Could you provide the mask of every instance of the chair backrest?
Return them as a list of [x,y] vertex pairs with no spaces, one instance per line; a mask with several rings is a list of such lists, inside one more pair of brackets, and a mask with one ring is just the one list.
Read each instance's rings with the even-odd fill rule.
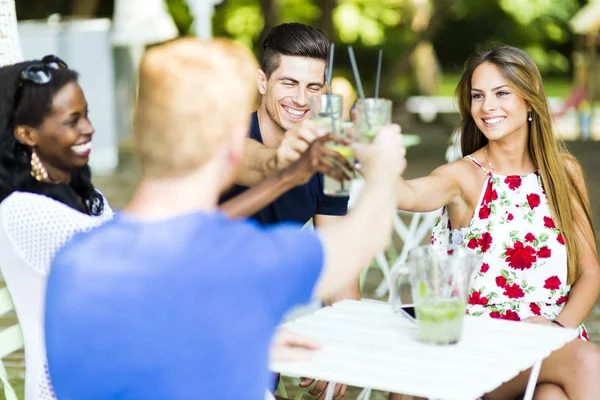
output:
[[[15,352],[24,348],[24,343],[20,325],[17,323],[9,326],[0,331],[0,379],[3,384],[4,393],[6,400],[18,400],[18,398],[8,379],[8,375],[2,359]],[[14,311],[14,305],[7,287],[0,288],[0,317],[4,317]]]
[[[394,228],[393,235],[399,239],[401,244],[399,253],[392,244],[389,254],[382,252],[376,255],[375,262],[368,267],[378,266],[384,277],[374,292],[375,297],[382,297],[389,293],[389,288],[391,284],[391,271],[395,266],[405,262],[410,249],[420,244],[431,231],[442,210],[436,210],[431,212],[415,213],[411,212],[399,211],[394,215],[393,224]],[[349,208],[353,207],[355,202],[364,186],[364,180],[360,179],[352,182],[350,198],[349,204]],[[361,293],[365,281],[368,268],[366,268],[361,275],[360,282]],[[402,216],[410,220],[408,224],[403,221]]]

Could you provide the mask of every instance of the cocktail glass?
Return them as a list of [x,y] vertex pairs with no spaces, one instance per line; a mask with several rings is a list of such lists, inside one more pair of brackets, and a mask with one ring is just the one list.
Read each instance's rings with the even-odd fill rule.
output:
[[[354,133],[353,123],[342,122],[342,96],[333,94],[323,94],[310,97],[311,119],[316,122],[318,128],[343,138],[347,141],[348,145],[339,144],[333,141],[329,141],[324,145],[328,148],[335,151],[343,157],[351,168],[354,166],[355,161],[354,150],[350,145],[353,141]],[[324,177],[324,194],[332,196],[348,196],[351,182],[347,180],[339,181],[326,175]],[[349,175],[353,175],[353,170],[349,170],[343,165],[335,160],[333,161]]]
[[371,143],[383,126],[391,124],[392,118],[392,104],[391,100],[379,98],[367,98],[363,100],[359,99],[356,104],[355,113],[355,124],[358,135],[358,140],[363,143]]

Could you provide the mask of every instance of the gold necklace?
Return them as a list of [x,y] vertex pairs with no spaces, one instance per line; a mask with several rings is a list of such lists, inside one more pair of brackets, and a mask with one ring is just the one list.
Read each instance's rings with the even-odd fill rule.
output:
[[484,151],[487,162],[489,166],[493,172],[497,172],[496,170],[491,163],[489,159],[487,149],[488,145],[487,144],[484,148]]

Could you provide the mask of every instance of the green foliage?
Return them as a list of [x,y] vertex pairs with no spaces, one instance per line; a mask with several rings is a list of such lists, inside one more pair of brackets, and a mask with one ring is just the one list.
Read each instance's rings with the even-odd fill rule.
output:
[[321,8],[317,5],[318,1],[302,0],[289,0],[281,1],[281,0],[277,2],[281,10],[280,18],[282,23],[289,22],[298,22],[310,25],[313,25],[317,20],[321,13]]
[[467,58],[480,47],[493,42],[500,42],[522,48],[530,54],[542,72],[551,75],[566,75],[570,68],[570,57],[572,50],[572,35],[568,22],[581,6],[579,0],[487,0],[483,1],[465,0],[457,0],[453,6],[452,17],[446,21],[438,35],[434,39],[434,45],[445,70],[457,71]]
[[[261,49],[258,45],[266,23],[271,24],[296,21],[320,28],[333,27],[334,32],[331,40],[341,45],[353,45],[366,91],[372,91],[378,48],[384,49],[384,73],[391,72],[394,77],[383,90],[387,90],[393,94],[407,95],[415,90],[414,77],[410,71],[406,69],[408,57],[407,49],[412,49],[420,34],[413,30],[415,16],[419,14],[418,4],[432,16],[440,16],[441,23],[430,39],[433,44],[442,68],[446,72],[456,75],[467,58],[479,49],[492,43],[502,42],[522,48],[532,56],[545,76],[569,76],[573,37],[567,22],[583,4],[583,0],[454,0],[444,10],[435,9],[436,4],[440,4],[440,0],[425,0],[423,4],[410,0],[336,0],[331,15],[323,15],[325,0],[225,0],[216,10],[213,20],[214,35],[230,37],[250,48]],[[167,0],[180,30],[185,33],[191,24],[189,10],[183,6],[186,0]],[[352,79],[344,46],[339,46],[335,59],[336,74]],[[441,92],[451,92],[455,88],[446,79],[441,82]]]
[[216,36],[224,36],[229,37],[252,49],[254,42],[258,37],[264,26],[264,20],[258,0],[229,0],[223,5],[219,7],[213,18],[213,31]]
[[499,0],[500,7],[517,23],[529,33],[529,40],[534,43],[526,44],[525,49],[532,57],[542,72],[567,72],[569,68],[568,55],[563,55],[558,50],[548,48],[567,42],[571,37],[568,22],[580,7],[576,0]]
[[511,15],[513,19],[522,25],[527,26],[540,20],[551,19],[562,21],[566,21],[571,18],[579,7],[578,1],[574,0],[499,0],[500,7],[507,13]]
[[334,12],[333,18],[340,40],[345,43],[354,43],[360,41],[366,46],[377,46],[382,44],[386,36],[386,29],[390,27],[396,27],[401,21],[402,13],[401,8],[405,0],[391,0],[375,2],[364,0],[340,0],[337,7]]
[[[384,49],[384,67],[388,67],[400,57],[407,57],[405,50],[420,37],[412,28],[416,4],[424,4],[434,16],[441,11],[433,8],[437,0],[421,0],[425,3],[408,0],[336,0],[332,15],[322,15],[324,2],[334,0],[225,0],[217,7],[213,20],[214,35],[231,37],[251,48],[256,48],[265,25],[265,15],[268,24],[296,21],[323,28],[323,23],[334,29],[332,40],[340,44],[354,45],[359,64],[365,66],[365,76],[371,76],[374,57],[379,47]],[[568,25],[569,19],[588,1],[584,0],[454,0],[448,9],[444,9],[441,26],[431,39],[444,71],[457,72],[466,59],[479,48],[493,42],[502,42],[522,48],[532,56],[545,75],[568,76],[571,66],[570,58],[573,47],[573,36]],[[15,0],[19,19],[34,19],[45,18],[57,12],[68,18],[77,0]],[[193,17],[185,0],[165,0],[179,30],[182,35],[191,34]],[[404,71],[399,71],[391,85],[401,91],[406,91],[411,87],[410,78]],[[114,1],[101,1],[97,16],[108,16],[112,11]],[[341,58],[341,64],[336,55],[336,66],[347,67],[347,57]],[[340,70],[341,75],[349,76],[348,71]],[[370,79],[366,78],[365,87],[370,86]],[[262,10],[265,5],[273,9]]]
[[192,34],[192,26],[194,18],[187,4],[186,0],[166,0],[167,7],[176,25],[178,30],[181,35],[187,35]]

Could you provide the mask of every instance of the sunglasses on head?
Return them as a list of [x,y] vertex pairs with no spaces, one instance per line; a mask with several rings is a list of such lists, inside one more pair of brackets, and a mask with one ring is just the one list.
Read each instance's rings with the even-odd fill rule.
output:
[[63,60],[53,55],[48,55],[43,57],[41,61],[29,65],[22,70],[19,76],[20,84],[24,82],[30,82],[39,85],[44,85],[51,81],[52,77],[52,70],[66,69],[68,66]]

